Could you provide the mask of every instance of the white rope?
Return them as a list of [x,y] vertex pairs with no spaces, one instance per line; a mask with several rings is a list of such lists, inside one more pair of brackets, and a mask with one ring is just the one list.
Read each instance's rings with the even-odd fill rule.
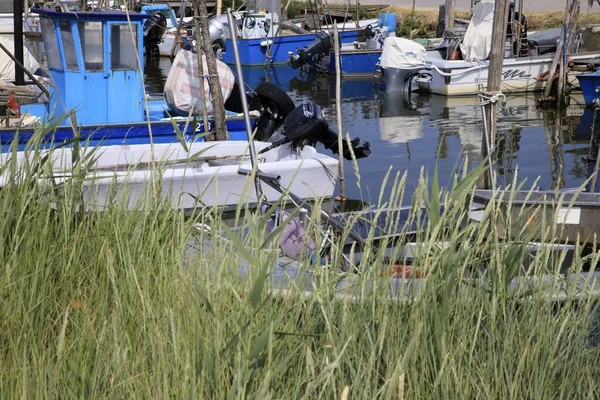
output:
[[501,98],[502,100],[501,104],[504,105],[506,104],[506,97],[501,91],[499,92],[493,93],[482,91],[478,91],[478,95],[480,96],[481,100],[480,105],[494,104],[498,103]]

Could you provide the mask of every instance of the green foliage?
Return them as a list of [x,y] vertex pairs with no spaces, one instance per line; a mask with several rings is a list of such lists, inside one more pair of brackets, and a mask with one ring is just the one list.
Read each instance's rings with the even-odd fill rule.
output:
[[[272,278],[277,254],[275,241],[265,233],[266,216],[246,209],[241,221],[246,230],[227,228],[217,210],[205,209],[187,216],[160,201],[139,202],[132,211],[124,211],[118,202],[104,210],[83,212],[82,194],[89,177],[78,173],[67,179],[52,179],[45,153],[32,150],[30,168],[17,168],[15,163],[2,166],[2,178],[9,177],[0,193],[0,398],[28,397],[59,398],[340,398],[345,391],[349,398],[598,398],[599,350],[590,334],[598,320],[598,304],[594,297],[577,296],[585,287],[565,284],[559,293],[555,289],[562,280],[557,272],[563,256],[543,250],[529,257],[524,246],[532,236],[527,230],[504,241],[493,226],[508,210],[495,202],[483,208],[481,222],[465,224],[475,183],[485,170],[458,172],[451,188],[440,187],[435,172],[431,180],[423,173],[415,193],[410,221],[418,221],[424,211],[430,218],[422,224],[415,264],[427,274],[426,279],[389,281],[386,259],[402,260],[401,251],[392,246],[388,255],[372,250],[355,259],[352,272],[339,273],[341,255],[335,250],[325,266],[314,266],[306,259],[298,260],[295,276],[287,264],[277,271],[287,290],[275,287]],[[393,208],[403,204],[406,177],[398,175],[385,179],[393,189],[389,197],[380,196],[380,206]],[[577,255],[574,270],[577,274],[584,262],[595,267],[600,256],[595,252],[588,256]],[[307,228],[311,234],[322,238],[318,204]],[[399,221],[389,217],[386,230],[401,231]],[[335,244],[346,241],[349,231],[343,231]],[[85,172],[89,160],[82,159],[79,168]],[[353,221],[369,224],[358,213]],[[527,272],[528,279],[514,280]],[[561,294],[560,303],[550,300]]]

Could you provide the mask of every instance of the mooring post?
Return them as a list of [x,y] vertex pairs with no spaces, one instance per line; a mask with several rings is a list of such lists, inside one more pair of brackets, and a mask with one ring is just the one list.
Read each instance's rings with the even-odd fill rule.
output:
[[187,1],[186,0],[182,0],[181,3],[179,11],[180,11],[180,17],[178,21],[176,29],[177,29],[176,34],[175,40],[171,49],[170,56],[172,60],[175,56],[175,52],[177,45],[181,43],[181,28],[185,14],[186,5]]
[[[198,65],[198,70],[201,100],[203,102],[202,115],[204,130],[205,134],[208,134],[209,130],[209,125],[206,107],[208,99],[206,95],[204,77],[204,64],[202,54],[202,50],[201,29],[199,19],[199,9],[196,0],[194,0],[192,5],[194,14],[194,25],[196,44],[196,53]],[[207,135],[206,140],[210,139]],[[193,127],[194,131],[197,128]]]
[[[549,97],[551,92],[552,86],[559,62],[560,62],[563,51],[563,42],[564,32],[562,32],[557,43],[557,48],[549,73],[548,78],[544,92],[544,98]],[[575,0],[567,0],[564,18],[563,19],[563,29],[566,29],[571,13],[575,4]],[[564,73],[564,69],[563,71],[560,73]],[[557,95],[561,95],[558,92]]]
[[23,0],[14,0],[13,5],[13,14],[14,36],[14,52],[15,58],[19,61],[15,65],[15,85],[25,85],[24,76],[24,72],[22,66],[24,64],[23,33]]
[[336,87],[336,110],[338,134],[338,150],[339,168],[340,190],[340,197],[342,201],[346,201],[345,188],[344,159],[343,154],[343,136],[341,114],[341,102],[340,98],[341,94],[341,76],[339,40],[337,21],[333,25],[334,44],[335,52]]
[[208,14],[206,4],[206,0],[193,0],[194,8],[199,8],[199,16],[194,19],[199,19],[199,23],[201,31],[196,30],[197,52],[201,48],[203,48],[207,64],[208,74],[213,111],[213,115],[215,126],[215,136],[216,140],[228,140],[228,134],[226,128],[224,102],[219,78],[217,65],[215,56],[210,39],[208,19]]
[[[493,28],[491,48],[489,58],[487,96],[493,96],[497,95],[501,88],[501,79],[508,19],[509,5],[508,0],[496,0],[495,4]],[[482,143],[490,145],[488,149],[486,145],[482,145],[482,155],[484,163],[488,163],[489,153],[494,144],[496,133],[496,100],[488,100],[483,108],[484,112],[483,119],[485,119],[484,126],[488,129],[484,129],[482,136]],[[489,189],[492,183],[490,178],[491,174],[484,174],[482,185],[484,189]],[[491,171],[492,165],[488,165]]]
[[444,20],[445,30],[449,29],[454,27],[454,8],[455,0],[446,0],[445,3],[445,13]]

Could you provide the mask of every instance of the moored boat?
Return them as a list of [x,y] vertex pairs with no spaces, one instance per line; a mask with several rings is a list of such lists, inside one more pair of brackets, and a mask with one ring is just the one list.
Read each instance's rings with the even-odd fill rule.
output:
[[531,240],[538,241],[557,240],[561,243],[573,243],[592,244],[597,243],[600,236],[600,193],[569,191],[503,191],[477,190],[473,198],[474,204],[484,207],[491,202],[498,202],[506,206],[507,214],[503,217],[499,216],[495,222],[497,231],[500,237],[508,238],[512,236],[528,235]]
[[[212,128],[190,120],[202,110],[212,111],[212,104],[196,104],[200,98],[197,67],[192,64],[198,58],[187,50],[178,53],[165,87],[165,99],[148,99],[144,93],[143,70],[143,22],[149,15],[112,11],[82,12],[61,12],[52,7],[37,10],[41,17],[51,84],[37,82],[38,93],[31,89],[31,102],[20,106],[21,115],[6,119],[10,126],[0,129],[3,153],[0,157],[4,165],[12,163],[18,167],[31,166],[31,159],[42,160],[50,176],[40,175],[40,183],[65,182],[78,175],[72,171],[74,160],[79,160],[77,167],[84,165],[85,205],[87,209],[100,209],[125,198],[125,207],[132,209],[144,196],[155,195],[158,186],[162,198],[176,208],[191,208],[208,205],[231,205],[258,201],[246,189],[253,179],[236,174],[241,167],[250,165],[247,142],[231,140],[206,142],[203,134]],[[314,104],[308,116],[301,105],[294,115],[294,137],[290,128],[283,132],[285,140],[275,144],[259,142],[258,168],[278,173],[285,184],[307,198],[332,196],[338,159],[320,153],[304,142],[325,141],[326,146],[335,151],[333,141],[326,142],[328,136],[320,108]],[[256,95],[264,108],[260,118],[257,134],[269,138],[295,107],[290,98],[273,84],[264,83],[256,89]],[[224,63],[219,63],[219,76],[224,98],[235,92],[235,76]],[[246,139],[247,128],[237,115],[226,123],[230,138]],[[1,185],[10,184],[12,176],[3,175]],[[275,200],[275,194],[266,192],[267,200]],[[359,155],[362,148],[357,143],[352,145]]]
[[600,70],[597,71],[590,73],[578,75],[577,78],[579,82],[584,98],[586,104],[591,106],[599,95],[598,89],[600,88]]
[[[473,10],[473,15],[466,32],[455,29],[446,31],[444,43],[437,48],[427,51],[422,68],[417,75],[406,74],[396,77],[382,65],[382,72],[386,81],[386,91],[413,90],[450,96],[478,94],[478,85],[487,84],[488,76],[490,47],[494,12],[494,2],[489,0],[483,0],[477,4]],[[501,89],[504,94],[513,93],[538,92],[544,89],[546,82],[542,78],[550,69],[556,48],[556,41],[561,34],[561,30],[553,29],[528,35],[526,18],[515,11],[514,5],[510,5],[512,18],[520,20],[520,29],[514,29],[509,19],[502,72]],[[577,63],[590,58],[596,57],[600,54],[595,46],[600,36],[600,30],[583,28],[582,32],[586,34],[586,40],[575,47],[570,53],[571,62]],[[582,71],[570,71],[567,75],[568,82],[577,85],[575,76]]]

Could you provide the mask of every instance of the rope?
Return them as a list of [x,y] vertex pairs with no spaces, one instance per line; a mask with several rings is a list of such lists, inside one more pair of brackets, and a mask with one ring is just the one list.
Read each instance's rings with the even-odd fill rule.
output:
[[480,105],[494,104],[498,103],[499,100],[502,99],[502,103],[503,107],[506,103],[506,97],[501,91],[493,93],[491,92],[487,92],[479,89],[478,94],[481,99]]

